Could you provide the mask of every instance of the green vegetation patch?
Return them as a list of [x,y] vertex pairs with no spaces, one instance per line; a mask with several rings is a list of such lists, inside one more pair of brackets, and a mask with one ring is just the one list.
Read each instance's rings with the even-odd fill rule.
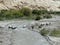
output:
[[44,9],[44,10],[39,9],[41,10],[39,10],[36,9],[32,10],[32,13],[36,15],[39,15],[48,13],[48,11]]
[[[60,30],[59,29],[55,29],[51,31],[51,32],[49,31],[51,30],[42,29],[39,33],[44,36],[48,35],[48,34],[50,35],[49,36],[60,37]],[[49,33],[49,32],[51,33],[49,34]]]
[[32,14],[32,10],[28,8],[23,8],[22,7],[21,12],[24,16],[31,16]]
[[51,36],[60,37],[60,30],[53,30],[50,35]]
[[39,33],[44,36],[46,36],[49,32],[49,30],[43,29],[39,32]]
[[3,20],[8,19],[6,20],[13,19],[34,19],[39,20],[43,18],[51,18],[52,17],[48,12],[48,11],[44,9],[44,10],[39,9],[39,10],[36,9],[32,10],[29,8],[24,7],[20,9],[16,9],[4,10],[0,10],[0,20]]

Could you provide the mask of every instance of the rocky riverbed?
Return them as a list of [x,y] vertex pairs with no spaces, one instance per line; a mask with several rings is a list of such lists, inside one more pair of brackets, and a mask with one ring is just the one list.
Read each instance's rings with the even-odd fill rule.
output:
[[60,16],[53,16],[53,18],[49,19],[44,19],[37,21],[31,20],[27,21],[29,20],[23,20],[9,21],[0,21],[0,45],[60,45],[59,43],[60,43],[59,39],[60,41],[60,36],[59,38],[57,37],[53,37],[49,36],[45,37],[40,34],[39,31],[44,28],[48,29],[52,29],[50,30],[55,29],[56,29],[60,28]]

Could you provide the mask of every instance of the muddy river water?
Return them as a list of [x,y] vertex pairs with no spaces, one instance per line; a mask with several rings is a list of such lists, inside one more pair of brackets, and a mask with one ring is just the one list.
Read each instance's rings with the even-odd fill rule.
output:
[[[37,21],[31,20],[27,21],[29,20],[23,20],[17,21],[19,20],[15,21],[0,21],[0,45],[51,45],[43,36],[38,33],[40,31],[38,30],[44,28],[49,29],[60,28],[60,16],[53,16],[53,18],[49,19],[44,19]],[[42,28],[38,28],[38,27],[40,24],[44,24],[44,26]],[[33,27],[31,28],[32,25],[34,25],[34,30]],[[47,27],[46,25],[47,23],[48,25]],[[53,43],[53,45],[54,45],[54,44]]]

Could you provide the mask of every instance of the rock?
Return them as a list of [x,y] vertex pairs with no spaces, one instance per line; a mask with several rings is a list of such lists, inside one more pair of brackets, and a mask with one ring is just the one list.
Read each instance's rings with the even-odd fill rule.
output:
[[18,27],[9,27],[7,28],[15,29]]

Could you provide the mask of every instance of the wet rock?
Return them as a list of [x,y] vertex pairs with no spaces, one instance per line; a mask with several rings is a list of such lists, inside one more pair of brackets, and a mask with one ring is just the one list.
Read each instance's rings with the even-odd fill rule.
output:
[[10,26],[7,28],[16,29],[18,27]]
[[46,25],[49,25],[47,22]]
[[44,26],[46,24],[42,24],[39,26]]
[[26,25],[23,25],[23,28],[27,28]]
[[3,41],[0,41],[0,43],[3,43]]
[[38,28],[42,28],[42,26],[38,26]]
[[32,29],[34,29],[34,26],[31,26]]

